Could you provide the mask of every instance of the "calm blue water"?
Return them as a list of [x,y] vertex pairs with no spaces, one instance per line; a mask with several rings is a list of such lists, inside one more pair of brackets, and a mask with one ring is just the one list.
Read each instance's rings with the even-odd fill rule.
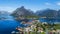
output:
[[60,23],[60,19],[56,19],[52,18],[54,19],[43,18],[38,19],[41,21],[39,22],[43,22],[54,23]]
[[[5,17],[8,18],[4,20],[0,20],[0,34],[11,34],[12,31],[16,31],[16,27],[20,26],[21,27],[26,27],[22,24],[20,23],[22,22],[19,22],[13,19],[13,17],[9,16]],[[60,20],[50,19],[44,19],[40,18],[39,20],[42,22],[47,22],[51,21],[51,23],[56,21],[60,21]]]
[[15,30],[15,29],[18,25],[17,21],[11,20],[0,20],[0,34],[10,34],[11,32],[11,31]]
[[24,25],[17,21],[12,18],[11,19],[11,15],[10,17],[4,20],[0,20],[0,34],[11,34],[12,31],[16,31],[16,28],[17,26],[24,27]]

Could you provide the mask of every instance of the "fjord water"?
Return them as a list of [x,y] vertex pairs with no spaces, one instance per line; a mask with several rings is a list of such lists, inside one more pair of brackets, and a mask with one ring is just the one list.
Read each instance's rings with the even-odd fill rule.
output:
[[24,25],[20,24],[21,23],[15,20],[10,16],[8,17],[6,18],[8,19],[4,19],[0,20],[0,34],[11,34],[12,31],[15,31],[17,26],[19,26],[24,27],[22,26]]
[[[12,31],[16,31],[16,27],[21,26],[19,27],[24,27],[23,23],[22,25],[21,22],[19,22],[15,20],[14,19],[12,16],[4,16],[8,19],[4,19],[0,20],[0,34],[11,34]],[[58,21],[60,21],[60,20],[50,19],[52,20],[48,19],[50,20],[46,19],[43,19],[42,18],[38,19],[42,22],[46,21],[45,22],[53,21],[51,22],[50,23]]]

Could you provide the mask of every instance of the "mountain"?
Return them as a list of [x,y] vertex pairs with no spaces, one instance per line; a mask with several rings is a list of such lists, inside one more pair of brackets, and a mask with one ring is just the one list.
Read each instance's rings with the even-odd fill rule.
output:
[[51,17],[56,17],[58,13],[56,10],[48,9],[44,10],[38,11],[35,13],[39,16]]
[[38,9],[35,14],[33,11],[32,11],[25,8],[23,7],[25,6],[22,6],[18,8],[14,11],[13,12],[11,15],[15,17],[26,16],[32,16],[30,17],[34,16],[33,17],[39,16],[37,17],[49,17],[52,18],[50,17],[55,18],[60,18],[60,10],[56,11],[58,10],[49,9],[41,10],[38,11]]
[[22,6],[18,8],[11,14],[16,17],[21,16],[30,16],[34,14],[33,11],[29,10],[25,8],[23,7],[25,6]]
[[60,10],[58,10],[57,13],[57,17],[60,18]]
[[9,15],[9,12],[7,11],[0,11],[0,17],[2,15],[6,15],[4,16]]
[[5,11],[0,11],[0,18],[6,18],[10,15],[9,12]]

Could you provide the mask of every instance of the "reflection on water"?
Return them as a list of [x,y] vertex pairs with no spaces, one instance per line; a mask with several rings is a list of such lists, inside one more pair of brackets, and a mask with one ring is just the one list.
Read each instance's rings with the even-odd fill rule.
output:
[[24,25],[17,21],[13,19],[14,18],[10,16],[6,19],[0,20],[0,34],[11,34],[12,31],[16,30],[17,25],[18,26],[23,27]]
[[[0,20],[0,34],[11,34],[12,31],[15,31],[17,26],[24,27],[24,25],[19,22],[15,20],[14,19],[12,16],[6,16],[7,19]],[[40,19],[41,22],[45,21],[48,22],[50,21],[47,19]],[[56,20],[52,19],[51,19],[52,22]],[[57,21],[59,21],[58,19]]]
[[39,18],[40,22],[44,22],[51,23],[60,23],[60,19],[51,18],[53,19],[45,18],[40,18],[40,20]]
[[0,20],[0,34],[2,33],[5,34],[6,32],[6,34],[11,32],[11,31],[15,30],[15,29],[18,25],[17,21],[12,20],[14,21],[10,20]]

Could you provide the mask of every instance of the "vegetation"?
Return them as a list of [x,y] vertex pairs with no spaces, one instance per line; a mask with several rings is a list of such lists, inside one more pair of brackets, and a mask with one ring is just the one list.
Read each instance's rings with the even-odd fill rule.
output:
[[[60,24],[56,24],[52,23],[53,24],[49,23],[49,22],[54,19],[54,20],[58,20],[56,21],[60,20],[59,16],[60,17],[59,13],[60,15],[60,10],[58,11],[50,9],[42,10],[43,11],[38,11],[35,13],[32,11],[25,8],[24,7],[24,6],[21,7],[16,9],[11,15],[17,19],[19,20],[23,19],[21,20],[28,19],[33,19],[37,20],[42,17],[47,17],[46,18],[48,21],[46,25],[45,23],[43,24],[42,22],[38,22],[34,21],[36,22],[32,24],[36,26],[35,30],[36,28],[35,32],[31,32],[29,33],[35,34],[36,33],[37,34],[38,30],[38,27],[42,28],[44,32],[40,34],[44,34],[46,30],[46,29],[50,31],[60,29],[59,25],[60,27]],[[43,18],[43,19],[44,19],[45,18]]]
[[36,11],[35,13],[32,11],[25,8],[24,7],[23,5],[22,7],[18,8],[14,11],[12,12],[14,13],[10,14],[16,18],[20,17],[27,18],[37,18],[37,19],[41,17],[45,17],[53,19],[60,19],[59,16],[60,18],[60,10],[58,11],[50,9],[42,10]]
[[60,29],[60,24],[56,24],[55,28],[58,29]]

